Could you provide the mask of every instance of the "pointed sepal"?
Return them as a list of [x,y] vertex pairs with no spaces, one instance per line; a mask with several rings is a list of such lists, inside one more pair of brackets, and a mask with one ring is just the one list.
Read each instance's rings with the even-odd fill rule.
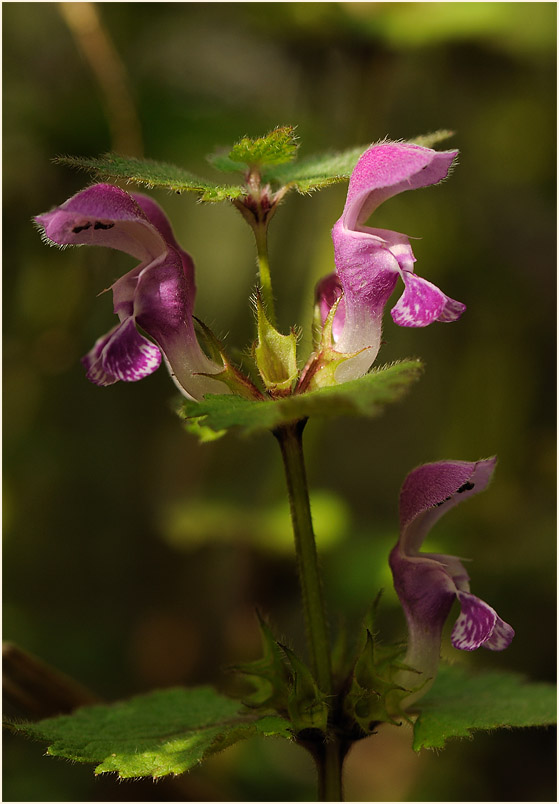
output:
[[199,319],[194,317],[200,339],[215,362],[223,366],[222,370],[207,376],[220,380],[236,395],[251,400],[263,400],[264,396],[260,391],[229,359],[222,343],[215,335],[208,326]]
[[400,702],[411,692],[394,681],[396,670],[401,667],[401,658],[405,651],[405,645],[381,645],[376,636],[376,627],[377,613],[382,591],[380,590],[364,620],[364,631],[362,643],[354,664],[348,691],[344,700],[344,710],[346,715],[356,723],[364,733],[371,734],[380,722],[389,722],[398,726],[406,715],[401,711]]
[[365,646],[358,658],[354,670],[354,674],[351,687],[345,701],[346,712],[352,716],[365,733],[372,733],[379,722],[389,722],[396,724],[397,722],[387,708],[387,694],[399,688],[397,685],[383,677],[376,666],[375,647],[375,642],[371,632],[367,631]]
[[279,712],[285,712],[288,707],[288,699],[291,683],[291,675],[284,658],[284,654],[267,623],[257,610],[257,614],[262,646],[262,656],[254,661],[235,665],[232,670],[245,676],[254,690],[243,698],[243,703],[250,708],[269,709]]
[[329,710],[326,697],[319,688],[309,668],[297,657],[295,653],[284,645],[280,645],[289,664],[292,675],[293,681],[288,698],[288,713],[296,733],[309,729],[317,729],[326,733]]
[[263,381],[268,391],[275,396],[288,395],[298,375],[296,355],[297,345],[297,338],[295,333],[292,329],[289,335],[283,335],[271,324],[266,314],[262,300],[258,293],[256,300],[258,340],[254,348],[255,361]]

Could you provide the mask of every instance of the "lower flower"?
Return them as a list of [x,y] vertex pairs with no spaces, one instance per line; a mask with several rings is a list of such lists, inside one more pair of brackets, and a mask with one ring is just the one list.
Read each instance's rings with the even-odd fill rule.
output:
[[419,552],[424,539],[435,522],[449,509],[486,488],[494,470],[496,458],[472,462],[443,461],[418,467],[408,475],[402,488],[400,499],[400,538],[389,556],[395,588],[406,615],[409,636],[407,653],[403,663],[411,669],[402,671],[398,677],[398,683],[414,692],[405,697],[404,705],[409,706],[427,691],[435,679],[439,663],[442,631],[454,601],[458,600],[462,610],[452,630],[451,641],[456,649],[471,651],[481,647],[497,651],[508,648],[514,636],[514,629],[500,618],[493,608],[470,592],[469,577],[460,559],[454,556]]

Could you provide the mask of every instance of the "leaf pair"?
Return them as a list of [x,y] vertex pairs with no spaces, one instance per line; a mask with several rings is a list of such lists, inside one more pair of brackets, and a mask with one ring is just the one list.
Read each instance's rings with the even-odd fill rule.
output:
[[[96,765],[95,773],[117,772],[121,778],[158,777],[186,772],[205,759],[238,741],[257,735],[292,739],[291,724],[286,718],[271,715],[257,716],[239,708],[239,704],[208,687],[189,689],[180,688],[157,691],[119,703],[81,708],[71,715],[50,718],[36,723],[9,723],[12,730],[49,744],[48,755]],[[553,684],[526,683],[519,675],[504,673],[487,673],[471,677],[460,667],[442,667],[433,687],[421,701],[421,711],[414,725],[414,749],[443,747],[448,739],[455,737],[470,737],[473,731],[509,727],[546,726],[556,722],[556,693]]]
[[[216,154],[208,157],[211,164],[220,171],[245,173],[256,167],[259,171],[262,181],[277,186],[287,186],[302,194],[308,193],[348,179],[359,157],[369,147],[365,145],[341,152],[316,155],[296,161],[297,146],[294,128],[289,125],[275,129],[264,137],[253,139],[246,137],[240,140],[228,153]],[[183,168],[168,163],[122,156],[113,152],[96,157],[59,156],[54,162],[90,172],[98,179],[114,181],[122,180],[149,188],[163,188],[178,192],[195,192],[203,202],[233,201],[246,193],[245,184],[223,184],[201,178]],[[438,131],[410,141],[429,148],[452,135],[450,131]]]

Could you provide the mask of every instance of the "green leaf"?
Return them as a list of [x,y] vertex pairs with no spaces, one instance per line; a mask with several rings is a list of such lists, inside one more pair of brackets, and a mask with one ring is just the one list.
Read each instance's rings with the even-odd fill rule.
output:
[[292,737],[287,720],[276,716],[257,717],[239,712],[239,703],[221,695],[209,687],[179,688],[156,691],[113,704],[80,708],[70,715],[51,718],[35,723],[9,724],[12,729],[33,738],[50,742],[47,754],[81,762],[96,764],[95,773],[117,772],[120,778],[151,777],[155,779],[166,775],[183,773],[211,755],[241,740],[255,735]]
[[184,422],[184,426],[188,433],[197,437],[200,443],[209,443],[217,440],[226,434],[227,430],[216,431],[204,425],[199,417],[198,419],[189,419]]
[[556,690],[553,685],[544,683],[528,683],[522,676],[510,673],[493,672],[470,676],[462,668],[442,666],[435,683],[418,705],[421,712],[415,723],[413,747],[417,752],[422,748],[441,748],[451,737],[471,737],[473,731],[509,727],[547,726],[556,723]]
[[295,158],[298,146],[294,126],[279,126],[263,137],[255,138],[244,137],[234,145],[228,156],[232,162],[250,166],[279,165],[291,161]]
[[411,383],[418,379],[423,367],[419,360],[407,360],[379,368],[360,378],[339,385],[326,387],[305,393],[274,400],[254,401],[231,395],[206,395],[202,402],[183,400],[181,414],[186,419],[199,419],[202,425],[217,432],[238,426],[244,434],[265,430],[272,430],[281,425],[313,416],[330,417],[342,415],[355,415],[374,416],[380,413],[384,405],[397,400],[405,393]]
[[200,200],[214,202],[237,198],[245,193],[246,189],[239,185],[218,185],[196,176],[183,168],[166,163],[121,156],[117,154],[109,153],[98,157],[82,157],[62,156],[55,158],[53,162],[85,170],[94,174],[97,178],[105,180],[121,180],[142,185],[148,188],[164,188],[180,193],[184,191],[197,192],[200,196]]

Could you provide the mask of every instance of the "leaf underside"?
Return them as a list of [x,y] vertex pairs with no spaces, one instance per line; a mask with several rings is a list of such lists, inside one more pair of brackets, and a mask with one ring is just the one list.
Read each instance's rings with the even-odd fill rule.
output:
[[214,202],[237,198],[247,192],[242,185],[219,185],[200,178],[180,167],[162,162],[121,156],[117,154],[109,153],[98,157],[82,157],[60,156],[55,159],[56,163],[85,170],[94,174],[96,178],[106,180],[119,180],[142,185],[149,189],[160,188],[171,190],[179,193],[188,191],[198,193],[202,201]]
[[556,723],[556,688],[552,684],[527,682],[522,676],[512,673],[490,672],[472,676],[459,667],[442,666],[432,688],[417,705],[421,712],[414,725],[413,749],[418,751],[422,748],[442,748],[450,738],[472,737],[472,732],[499,728],[547,726]]
[[32,738],[49,742],[48,754],[80,762],[96,764],[95,773],[117,772],[120,778],[152,777],[156,779],[171,774],[179,774],[189,770],[203,760],[240,740],[257,735],[292,738],[288,720],[275,716],[256,717],[240,713],[240,703],[222,695],[209,687],[177,688],[156,691],[113,704],[80,708],[72,714],[48,719],[35,723],[10,724],[11,728]]
[[181,415],[189,421],[195,420],[206,430],[221,432],[237,426],[245,434],[274,429],[281,425],[314,416],[329,417],[344,415],[356,415],[371,416],[378,415],[386,404],[396,401],[405,393],[411,383],[419,378],[423,366],[419,360],[407,360],[377,369],[358,379],[302,394],[274,400],[254,401],[231,395],[208,395],[200,402],[186,400],[182,402]]

